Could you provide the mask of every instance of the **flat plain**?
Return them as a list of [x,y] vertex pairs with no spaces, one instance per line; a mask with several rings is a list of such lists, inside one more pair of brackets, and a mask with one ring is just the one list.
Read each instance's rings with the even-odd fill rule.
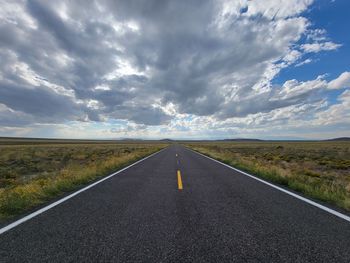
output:
[[313,198],[336,205],[346,210],[350,211],[350,141],[274,141],[270,142],[266,141],[239,141],[237,142],[187,142],[185,145],[199,152],[219,160],[230,165],[258,176],[278,184],[282,185]]
[[[120,141],[56,140],[10,138],[0,138],[0,221],[5,221],[24,213],[67,193],[71,192],[129,164],[167,146],[170,142],[154,141]],[[312,198],[332,204],[346,210],[350,211],[350,141],[304,141],[300,142],[275,141],[271,142],[263,141],[219,142],[198,141],[196,142],[181,142],[190,148],[260,177],[294,190]]]

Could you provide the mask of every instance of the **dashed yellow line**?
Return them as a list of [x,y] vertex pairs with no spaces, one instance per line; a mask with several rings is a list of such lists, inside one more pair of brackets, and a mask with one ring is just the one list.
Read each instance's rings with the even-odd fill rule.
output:
[[181,178],[181,174],[180,170],[177,170],[177,174],[178,184],[178,189],[181,190],[183,189],[182,179]]

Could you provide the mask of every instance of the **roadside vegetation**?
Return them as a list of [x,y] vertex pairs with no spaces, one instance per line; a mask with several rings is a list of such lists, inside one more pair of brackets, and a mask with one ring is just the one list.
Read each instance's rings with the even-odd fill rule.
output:
[[287,187],[311,197],[323,201],[328,202],[350,211],[350,141],[325,141],[321,142],[208,142],[187,143],[186,146],[211,157],[242,170],[249,172],[257,176]]
[[100,142],[78,141],[50,140],[14,140],[0,139],[0,222],[29,210],[54,198],[81,187],[95,180],[132,163],[167,146],[158,142]]

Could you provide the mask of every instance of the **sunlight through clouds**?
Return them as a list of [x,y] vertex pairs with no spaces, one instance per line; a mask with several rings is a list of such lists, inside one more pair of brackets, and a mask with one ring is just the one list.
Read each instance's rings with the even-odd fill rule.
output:
[[[284,77],[290,70],[316,66],[324,54],[335,54],[343,49],[345,44],[333,39],[327,30],[315,24],[310,14],[317,3],[310,0],[288,0],[248,1],[240,0],[200,1],[86,1],[83,6],[79,1],[1,1],[0,18],[0,111],[0,135],[20,134],[66,137],[77,137],[61,127],[89,126],[95,133],[82,129],[78,136],[106,138],[129,137],[217,138],[255,136],[263,137],[278,127],[297,137],[307,136],[297,123],[302,123],[322,132],[323,125],[339,125],[349,128],[346,95],[350,86],[349,68],[340,67],[336,76],[323,71],[310,75],[289,75]],[[115,122],[122,122],[118,127],[113,127]]]

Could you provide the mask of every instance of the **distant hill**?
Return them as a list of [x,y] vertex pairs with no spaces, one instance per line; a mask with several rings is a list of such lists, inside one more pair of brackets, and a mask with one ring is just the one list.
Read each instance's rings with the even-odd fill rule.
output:
[[250,142],[259,141],[263,141],[265,140],[250,138],[236,138],[232,139],[228,139],[218,140],[221,141],[246,141]]
[[350,141],[350,137],[337,137],[339,138],[335,138],[327,140],[325,141]]
[[143,141],[143,139],[135,138],[120,138],[115,140],[119,141]]

